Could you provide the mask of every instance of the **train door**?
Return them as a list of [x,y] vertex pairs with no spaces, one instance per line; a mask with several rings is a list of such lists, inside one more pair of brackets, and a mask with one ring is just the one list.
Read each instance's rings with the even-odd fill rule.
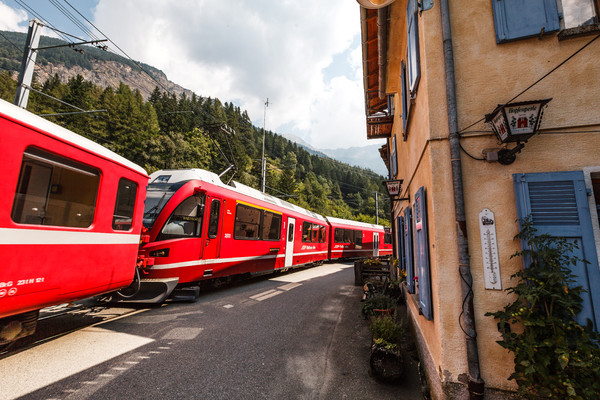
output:
[[206,234],[204,243],[203,256],[202,254],[203,259],[214,259],[219,257],[220,251],[221,233],[222,225],[221,221],[222,221],[221,215],[223,206],[223,200],[216,198],[211,198],[210,204]]
[[295,222],[295,218],[288,217],[287,226],[288,227],[287,231],[285,257],[285,267],[291,267],[293,264],[293,252],[294,244]]
[[378,257],[379,255],[379,234],[378,232],[374,232],[373,235],[373,257]]

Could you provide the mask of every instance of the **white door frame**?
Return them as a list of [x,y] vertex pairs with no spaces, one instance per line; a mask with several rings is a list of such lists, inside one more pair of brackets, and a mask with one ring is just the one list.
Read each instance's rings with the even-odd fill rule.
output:
[[378,257],[379,255],[379,234],[378,232],[374,232],[373,235],[373,257]]
[[287,221],[286,238],[285,259],[285,268],[293,266],[293,254],[295,234],[295,218],[289,217]]

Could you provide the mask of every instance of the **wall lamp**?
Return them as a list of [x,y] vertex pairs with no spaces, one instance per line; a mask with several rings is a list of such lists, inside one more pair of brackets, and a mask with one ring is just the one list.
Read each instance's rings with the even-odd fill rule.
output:
[[392,205],[394,201],[410,201],[410,197],[404,198],[399,198],[401,191],[401,187],[404,180],[387,180],[382,182],[385,186],[392,203]]
[[500,143],[505,144],[516,141],[517,145],[513,148],[491,149],[483,150],[487,161],[497,161],[503,165],[508,165],[515,161],[517,153],[521,151],[529,138],[538,133],[539,128],[543,114],[543,109],[551,99],[527,101],[525,102],[509,103],[500,105],[490,114],[486,114],[485,119],[486,123],[491,123],[492,128]]

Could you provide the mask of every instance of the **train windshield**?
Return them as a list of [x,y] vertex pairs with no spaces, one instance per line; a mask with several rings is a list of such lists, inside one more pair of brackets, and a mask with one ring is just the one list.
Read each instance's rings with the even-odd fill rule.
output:
[[176,191],[182,186],[180,184],[172,185],[174,184],[156,183],[148,185],[143,220],[143,224],[145,228],[150,229],[165,205]]

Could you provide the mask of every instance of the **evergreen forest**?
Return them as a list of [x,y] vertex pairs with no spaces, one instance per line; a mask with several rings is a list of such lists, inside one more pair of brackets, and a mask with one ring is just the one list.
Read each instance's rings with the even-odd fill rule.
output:
[[[323,215],[376,223],[376,205],[375,192],[379,193],[379,223],[388,226],[389,201],[382,185],[384,178],[374,172],[317,155],[273,132],[254,127],[246,111],[230,103],[223,103],[217,98],[168,93],[157,86],[147,99],[136,89],[121,82],[117,87],[102,88],[79,75],[63,83],[56,75],[44,82],[33,81],[27,109],[100,144],[145,168],[148,173],[165,168],[202,168],[219,174],[234,165],[221,179],[226,182],[232,179],[260,190],[263,136],[267,169],[266,176],[266,192]],[[15,52],[0,42],[0,98],[12,103],[16,92]],[[45,60],[72,65],[80,54],[64,48],[57,51],[59,59],[52,59],[51,51],[44,52]],[[87,111],[98,111],[90,113],[77,113],[71,105]]]

